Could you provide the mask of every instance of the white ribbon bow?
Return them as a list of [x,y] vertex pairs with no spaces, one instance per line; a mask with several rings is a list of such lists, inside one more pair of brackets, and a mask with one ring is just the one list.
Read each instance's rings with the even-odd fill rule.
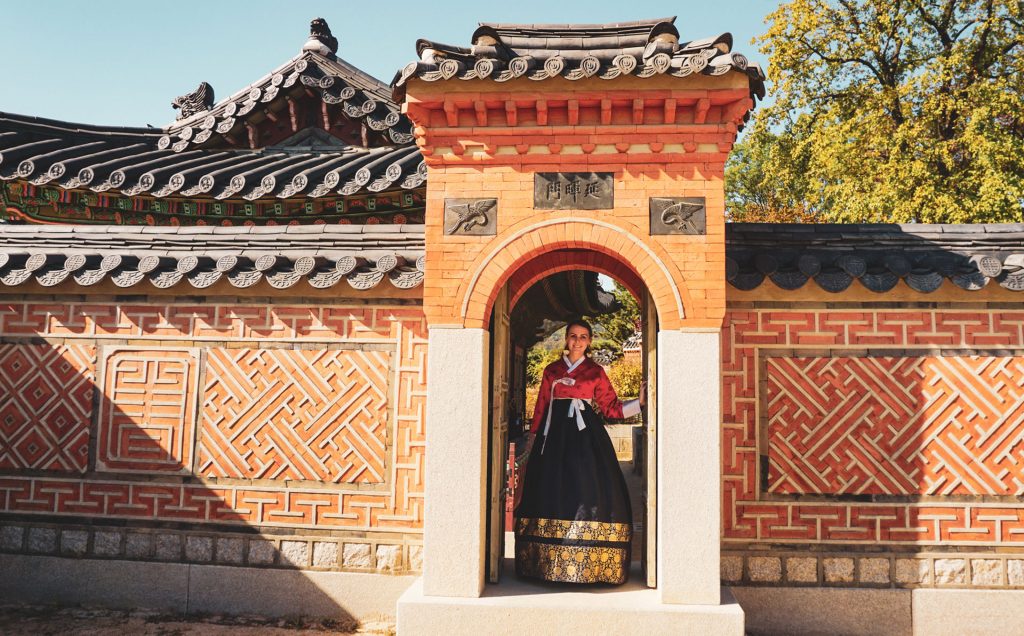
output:
[[[564,384],[568,386],[573,386],[576,381],[572,378],[565,377],[554,381],[550,391],[548,412],[544,429],[542,433],[544,440],[542,444],[541,453],[543,455],[546,445],[547,438],[551,423],[554,403],[554,395],[555,386],[559,384]],[[568,416],[571,417],[575,416],[577,425],[580,431],[584,430],[586,426],[583,416],[585,405],[585,401],[579,398],[573,398],[570,403],[569,407]]]
[[583,416],[585,401],[578,398],[573,398],[570,404],[568,415],[570,418],[575,415],[579,431],[585,430],[586,426]]

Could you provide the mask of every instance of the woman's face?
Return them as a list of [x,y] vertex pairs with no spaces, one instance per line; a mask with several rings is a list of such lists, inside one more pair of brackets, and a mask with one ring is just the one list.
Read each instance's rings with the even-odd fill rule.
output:
[[590,344],[591,338],[590,334],[586,328],[578,325],[573,325],[568,330],[566,334],[566,349],[568,349],[570,359],[575,360],[584,355],[587,348]]

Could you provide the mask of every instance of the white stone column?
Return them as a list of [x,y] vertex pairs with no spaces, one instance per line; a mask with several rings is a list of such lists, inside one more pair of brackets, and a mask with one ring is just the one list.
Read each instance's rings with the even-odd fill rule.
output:
[[429,331],[427,387],[423,593],[428,596],[479,597],[484,587],[486,540],[485,536],[487,439],[486,408],[489,333],[482,329],[431,327]]
[[658,332],[657,443],[658,447],[657,512],[657,569],[658,587],[663,603],[720,605],[720,564],[721,472],[720,444],[721,398],[720,330],[683,330]]

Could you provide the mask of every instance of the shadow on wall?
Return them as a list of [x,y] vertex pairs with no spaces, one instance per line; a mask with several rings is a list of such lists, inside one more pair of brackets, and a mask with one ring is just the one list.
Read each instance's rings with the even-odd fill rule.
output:
[[[0,349],[0,566],[0,598],[18,602],[98,605],[119,608],[148,608],[183,613],[220,613],[271,616],[306,615],[349,621],[394,614],[394,601],[413,580],[407,576],[380,576],[371,572],[399,567],[402,553],[367,539],[349,540],[315,529],[317,516],[330,514],[339,488],[329,483],[266,486],[266,479],[209,479],[233,448],[202,443],[196,435],[231,434],[247,427],[256,447],[277,445],[277,451],[262,459],[286,456],[314,471],[316,460],[300,448],[287,449],[279,431],[259,433],[250,421],[229,418],[210,401],[227,404],[233,397],[216,391],[208,358],[213,350],[68,343],[52,344],[6,338]],[[294,357],[319,360],[335,371],[336,398],[357,402],[368,412],[381,404],[371,383],[350,381],[336,355],[324,363],[324,351],[293,351]],[[256,396],[271,407],[263,416],[283,419],[303,417],[302,405],[280,393]],[[269,519],[273,512],[291,516],[294,528],[256,526],[251,518]],[[264,466],[261,476],[289,477],[285,466]],[[213,425],[195,426],[200,413]],[[288,506],[291,498],[303,498],[300,507]],[[259,359],[262,349],[246,350]],[[206,411],[193,402],[205,399]],[[340,467],[330,467],[340,481]],[[209,420],[218,411],[224,419]],[[244,385],[245,377],[229,380]]]

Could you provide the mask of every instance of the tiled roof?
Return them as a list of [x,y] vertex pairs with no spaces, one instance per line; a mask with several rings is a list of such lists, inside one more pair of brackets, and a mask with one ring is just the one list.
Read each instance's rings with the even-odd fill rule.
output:
[[114,226],[26,225],[2,225],[0,231],[0,287],[14,287],[33,282],[48,288],[66,282],[88,287],[109,279],[117,287],[136,288],[146,282],[161,290],[179,285],[204,289],[225,278],[235,288],[248,288],[264,281],[277,290],[291,288],[303,281],[312,288],[327,289],[344,281],[355,290],[368,290],[387,280],[395,287],[407,290],[423,283],[424,253],[423,226],[404,225],[380,226],[332,225],[223,228],[199,227],[158,228]]
[[366,148],[338,145],[331,148],[315,137],[288,147],[249,150],[197,148],[180,152],[160,147],[161,131],[136,128],[106,128],[0,113],[0,180],[24,180],[36,185],[55,185],[64,189],[119,193],[128,196],[147,195],[155,197],[182,196],[219,199],[287,198],[299,195],[316,198],[334,193],[349,195],[364,191],[377,192],[392,188],[417,188],[425,182],[426,170],[417,148],[413,145]]
[[905,225],[889,224],[757,224],[731,223],[726,226],[727,280],[736,289],[751,290],[768,280],[784,290],[797,290],[812,280],[824,291],[837,292],[845,290],[856,281],[871,291],[882,293],[893,289],[901,280],[913,290],[925,293],[933,292],[947,280],[960,289],[975,291],[994,283],[1011,291],[1024,291],[1024,224]]
[[320,35],[311,38],[300,54],[266,76],[219,103],[213,104],[213,88],[203,82],[194,93],[173,100],[184,116],[163,129],[94,126],[0,113],[0,180],[17,180],[75,190],[118,193],[126,196],[179,197],[255,200],[265,198],[317,197],[417,188],[423,185],[427,170],[413,141],[411,123],[400,111],[385,84],[337,58],[323,40],[334,41],[322,20]]
[[537,81],[561,76],[572,81],[594,77],[606,80],[627,76],[644,78],[659,75],[682,77],[696,74],[721,75],[734,70],[748,75],[752,95],[764,97],[764,74],[758,66],[750,63],[745,56],[732,51],[732,35],[728,34],[680,43],[674,17],[651,20],[596,25],[564,24],[497,24],[481,23],[472,36],[470,47],[454,46],[426,40],[417,41],[419,61],[408,64],[395,78],[396,95],[401,95],[408,80],[414,77],[427,81],[487,79],[502,82],[522,77]]
[[[0,284],[10,287],[32,282],[51,287],[67,281],[88,287],[108,278],[119,287],[133,287],[147,280],[158,289],[187,282],[194,288],[205,288],[224,277],[237,288],[251,287],[263,280],[281,290],[305,281],[314,288],[328,288],[345,280],[356,290],[370,289],[386,279],[397,288],[417,287],[423,280],[424,233],[421,225],[331,225],[247,227],[154,227],[55,225],[0,225]],[[960,289],[975,292],[993,283],[1012,291],[1024,291],[1024,224],[978,225],[838,225],[729,223],[726,227],[726,278],[734,288],[751,291],[769,280],[783,290],[796,290],[812,282],[825,291],[840,293],[857,281],[873,292],[886,293],[902,281],[913,290],[926,293],[936,290],[947,280]]]
[[381,133],[381,140],[374,144],[372,138],[367,145],[395,144],[402,145],[412,143],[411,124],[391,97],[391,91],[387,85],[331,54],[326,56],[314,51],[305,51],[267,75],[222,101],[168,126],[160,142],[161,146],[179,152],[196,147],[228,147],[225,137],[235,132],[244,137],[245,126],[262,120],[269,116],[292,117],[287,100],[313,93],[325,106],[338,105],[341,112],[353,121],[364,122],[370,131]]
[[622,346],[622,351],[640,351],[642,344],[642,332],[637,332],[628,337]]

